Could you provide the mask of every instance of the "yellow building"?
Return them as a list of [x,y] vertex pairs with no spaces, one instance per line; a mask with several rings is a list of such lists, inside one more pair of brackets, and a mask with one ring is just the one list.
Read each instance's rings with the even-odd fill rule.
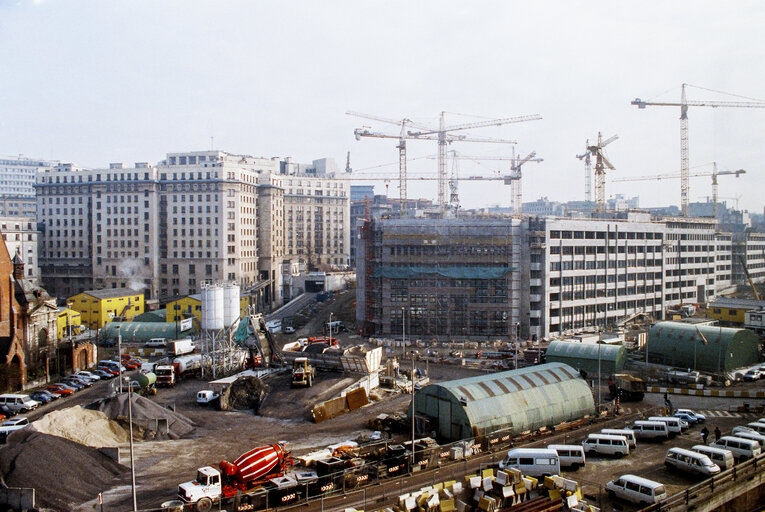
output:
[[68,327],[71,326],[71,334],[74,335],[79,334],[83,329],[81,318],[81,314],[77,311],[67,308],[60,308],[57,317],[57,335],[59,340],[68,338],[69,334],[69,331]]
[[113,288],[111,289],[93,290],[85,291],[66,300],[72,309],[81,313],[81,322],[92,329],[101,328],[105,324],[116,319],[129,320],[144,312],[144,295],[129,288]]
[[721,297],[708,304],[707,309],[707,317],[719,320],[722,325],[732,325],[743,326],[745,323],[745,312],[748,311],[762,309],[765,305],[765,301],[760,300],[741,298],[733,298]]
[[166,322],[175,322],[191,316],[195,317],[199,323],[198,325],[201,325],[201,294],[193,294],[167,303],[166,308]]

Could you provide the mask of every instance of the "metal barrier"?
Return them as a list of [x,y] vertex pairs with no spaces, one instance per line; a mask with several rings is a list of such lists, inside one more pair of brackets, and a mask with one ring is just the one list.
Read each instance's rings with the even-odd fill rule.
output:
[[680,507],[687,509],[703,501],[708,501],[711,496],[731,487],[737,482],[750,479],[758,472],[765,468],[765,453],[756,457],[735,465],[704,481],[671,496],[661,502],[642,509],[640,512],[670,511]]

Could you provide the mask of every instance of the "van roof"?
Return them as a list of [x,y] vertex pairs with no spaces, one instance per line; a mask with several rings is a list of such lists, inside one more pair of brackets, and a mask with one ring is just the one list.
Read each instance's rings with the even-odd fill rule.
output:
[[733,435],[729,435],[731,436],[724,436],[719,440],[723,441],[721,440],[744,442],[751,444],[756,443],[759,445],[758,441],[752,439],[740,437]]
[[632,424],[641,425],[666,425],[664,422],[655,420],[637,420]]
[[526,453],[526,454],[549,455],[558,455],[554,450],[547,448],[519,448],[508,451],[508,456],[517,454],[521,454]]
[[601,433],[606,434],[608,434],[616,432],[622,433],[630,435],[634,435],[634,432],[628,429],[611,429],[605,428],[607,429],[601,429]]
[[716,453],[722,455],[729,453],[733,454],[729,450],[722,448],[706,445],[695,445],[690,449],[701,452],[707,451],[711,453]]
[[580,445],[548,445],[547,449],[551,450],[564,449],[570,449],[583,450],[582,446]]
[[649,421],[658,421],[663,422],[666,420],[679,421],[680,419],[676,417],[672,416],[651,416],[653,417],[649,417]]
[[23,398],[29,398],[29,395],[23,394],[19,394],[7,393],[9,394],[4,394],[0,395],[0,397]]
[[668,453],[671,452],[677,453],[682,455],[691,456],[699,456],[700,454],[696,451],[678,447],[671,447],[673,448],[669,448]]
[[619,479],[620,478],[626,479],[638,484],[654,489],[659,486],[663,486],[664,484],[631,474],[620,475]]
[[597,439],[618,440],[622,439],[626,440],[625,436],[619,435],[593,433],[588,435],[588,439],[590,438]]

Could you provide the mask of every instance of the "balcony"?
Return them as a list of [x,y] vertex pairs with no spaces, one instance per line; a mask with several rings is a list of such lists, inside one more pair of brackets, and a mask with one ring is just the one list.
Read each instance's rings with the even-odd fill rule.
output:
[[529,313],[529,317],[532,318],[541,318],[541,311],[539,310],[530,310]]
[[532,286],[542,286],[542,279],[538,278],[533,278],[529,280],[529,285]]
[[540,302],[542,296],[538,294],[533,294],[529,295],[529,301],[533,303],[536,302]]

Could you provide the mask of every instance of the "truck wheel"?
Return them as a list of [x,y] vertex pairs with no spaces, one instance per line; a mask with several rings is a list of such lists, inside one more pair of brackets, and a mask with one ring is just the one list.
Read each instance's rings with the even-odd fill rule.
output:
[[195,508],[195,512],[209,512],[212,508],[213,504],[210,498],[205,497],[201,499],[196,503]]

